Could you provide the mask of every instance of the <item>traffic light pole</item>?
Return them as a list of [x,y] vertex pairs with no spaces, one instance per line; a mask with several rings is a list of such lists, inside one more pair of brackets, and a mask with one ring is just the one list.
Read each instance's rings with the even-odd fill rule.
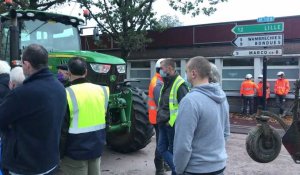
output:
[[266,97],[267,81],[267,58],[265,55],[263,58],[263,100],[262,109],[265,110],[266,110]]

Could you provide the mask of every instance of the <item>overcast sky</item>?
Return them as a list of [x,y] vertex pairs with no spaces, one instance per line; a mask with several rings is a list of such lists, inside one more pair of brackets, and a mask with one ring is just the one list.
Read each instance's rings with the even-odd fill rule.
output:
[[[252,19],[257,19],[258,17],[271,16],[277,17],[284,16],[300,15],[300,0],[228,0],[228,2],[218,4],[216,7],[218,9],[216,13],[210,16],[200,15],[198,17],[194,18],[189,15],[182,15],[178,12],[174,11],[168,4],[168,0],[156,0],[153,6],[154,10],[160,15],[168,14],[178,16],[179,20],[185,25],[191,25],[211,23],[225,22],[232,21]],[[78,13],[82,11],[78,4],[60,8],[56,12],[67,14],[67,15],[78,16]]]
[[300,15],[300,0],[228,0],[228,2],[222,3],[217,5],[217,11],[213,15],[209,16],[201,15],[193,19],[189,14],[184,16],[177,12],[171,9],[168,5],[167,0],[158,0],[154,5],[155,11],[160,14],[176,14],[179,18],[180,21],[184,23],[184,25],[190,25],[210,23],[221,22],[242,20],[251,19],[257,19],[258,17],[271,16],[277,17],[282,16]]

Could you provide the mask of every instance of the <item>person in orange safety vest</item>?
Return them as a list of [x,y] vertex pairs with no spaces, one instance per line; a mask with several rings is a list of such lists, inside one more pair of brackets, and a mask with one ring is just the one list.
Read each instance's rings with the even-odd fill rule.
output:
[[286,78],[285,80],[284,74],[285,76],[284,72],[281,71],[277,73],[278,78],[275,83],[275,87],[274,90],[276,97],[276,102],[277,106],[280,110],[280,111],[281,116],[284,112],[284,104],[286,96],[288,93],[290,89],[289,81]]
[[258,88],[256,84],[252,81],[252,76],[251,74],[247,74],[244,81],[242,82],[240,90],[240,93],[242,97],[243,101],[243,114],[247,114],[247,108],[249,108],[249,113],[250,115],[254,113],[254,97],[256,93],[255,92]]
[[[263,103],[263,76],[262,74],[258,76],[258,79],[259,81],[257,85],[258,86],[257,93],[257,103],[258,107],[262,107]],[[267,102],[267,101],[270,97],[270,86],[269,82],[266,82],[266,104]]]
[[156,175],[163,175],[164,173],[164,162],[162,157],[157,149],[157,145],[159,136],[158,128],[156,119],[157,117],[157,109],[160,93],[161,89],[163,85],[163,80],[160,74],[159,75],[160,68],[160,64],[164,59],[162,58],[157,61],[155,66],[156,70],[156,72],[152,79],[151,80],[149,87],[148,96],[148,108],[149,118],[149,122],[154,126],[156,135],[156,146],[154,162],[156,169]]

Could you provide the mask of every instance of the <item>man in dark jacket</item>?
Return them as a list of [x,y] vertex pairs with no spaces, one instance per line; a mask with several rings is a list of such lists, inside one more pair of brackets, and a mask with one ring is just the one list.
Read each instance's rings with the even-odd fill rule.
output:
[[67,104],[66,99],[66,93],[64,88],[60,82],[55,78],[48,68],[48,54],[45,48],[39,45],[33,44],[24,49],[22,56],[22,62],[24,74],[26,78],[23,85],[14,89],[4,98],[3,102],[0,106],[0,129],[3,134],[2,166],[12,174],[52,174],[59,162],[59,140],[61,127]]
[[109,95],[109,90],[107,86],[102,86],[90,83],[85,79],[87,72],[87,65],[84,59],[77,57],[71,59],[68,63],[69,72],[71,85],[66,89],[68,106],[64,124],[62,131],[62,137],[66,137],[61,139],[61,149],[63,157],[60,166],[60,170],[63,174],[74,175],[100,175],[101,173],[100,167],[101,157],[106,137],[105,129],[106,125],[105,120],[105,116],[107,108]]
[[175,67],[176,69],[176,63],[174,59],[168,58],[161,62],[161,68],[160,73],[164,83],[161,92],[158,109],[157,116],[157,122],[159,130],[158,150],[171,169],[172,171],[172,175],[175,175],[175,167],[173,161],[173,152],[174,128],[175,122],[177,115],[179,103],[184,96],[188,93],[188,88],[183,78],[176,72]]
[[[10,67],[6,61],[4,61],[0,60],[0,105],[4,97],[8,94],[9,90],[9,82],[10,76],[9,78]],[[1,164],[1,130],[0,132],[0,166]],[[1,170],[1,165],[0,168],[0,175],[2,175]]]
[[0,60],[0,104],[1,102],[6,95],[8,94],[9,90],[9,79],[10,67],[6,61],[4,61]]

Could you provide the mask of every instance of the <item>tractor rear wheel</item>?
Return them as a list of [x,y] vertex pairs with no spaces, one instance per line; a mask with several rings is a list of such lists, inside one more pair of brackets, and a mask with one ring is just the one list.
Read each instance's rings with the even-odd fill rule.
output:
[[264,137],[263,130],[264,129],[260,126],[253,128],[249,133],[246,139],[246,148],[249,156],[255,161],[261,163],[267,163],[272,161],[277,157],[280,152],[281,148],[281,138],[279,134],[272,128],[270,128],[271,132],[270,139],[268,140]]
[[132,106],[131,111],[132,109],[131,116],[131,126],[130,130],[120,133],[109,133],[107,137],[107,141],[109,146],[114,150],[118,152],[124,153],[133,152],[143,148],[151,141],[151,138],[154,134],[153,127],[149,122],[148,118],[147,105],[147,95],[141,90],[137,88],[131,88],[132,92]]

